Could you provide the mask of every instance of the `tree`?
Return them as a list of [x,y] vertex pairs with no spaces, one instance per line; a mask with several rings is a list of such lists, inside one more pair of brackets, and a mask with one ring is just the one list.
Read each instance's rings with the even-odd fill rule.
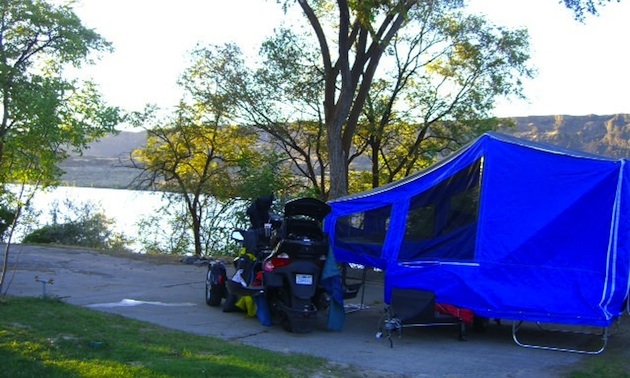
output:
[[[409,11],[406,28],[392,39],[392,44],[383,55],[381,66],[371,85],[344,163],[344,170],[351,171],[353,162],[357,161],[359,169],[363,169],[364,154],[370,151],[373,170],[371,186],[379,186],[380,178],[379,162],[383,162],[389,173],[383,182],[402,177],[434,160],[446,148],[455,148],[496,124],[496,120],[483,121],[497,96],[520,95],[521,76],[529,77],[532,73],[523,64],[528,60],[526,31],[512,31],[494,27],[481,18],[467,17],[455,12],[462,4],[456,2],[425,2]],[[241,101],[244,122],[263,130],[290,156],[294,170],[307,178],[320,198],[328,199],[329,145],[326,140],[327,130],[325,116],[325,71],[309,39],[283,28],[262,45],[261,54],[263,58],[262,67],[250,76],[243,68],[238,76],[246,93],[234,96]],[[354,172],[351,177],[365,176],[364,172]],[[398,147],[389,146],[395,142]]]
[[[251,170],[262,165],[262,159],[252,147],[256,144],[256,135],[241,127],[197,123],[181,114],[173,123],[162,126],[157,125],[147,129],[148,138],[146,147],[134,151],[134,160],[143,167],[143,172],[135,181],[141,187],[151,187],[164,192],[170,203],[169,207],[173,207],[181,200],[186,208],[185,229],[192,231],[194,252],[199,257],[206,254],[208,245],[213,241],[212,234],[217,232],[216,228],[208,230],[205,225],[232,208],[230,200],[239,195]],[[249,174],[239,175],[240,167],[247,167]]]
[[328,179],[326,174],[328,166],[328,153],[325,137],[326,132],[323,120],[323,110],[321,101],[323,90],[321,70],[317,63],[317,51],[313,49],[307,40],[287,29],[282,28],[276,31],[275,35],[264,42],[260,52],[262,62],[259,67],[249,71],[244,67],[239,68],[239,84],[233,92],[239,108],[239,118],[242,124],[258,129],[274,145],[276,150],[282,152],[290,161],[293,172],[304,179],[300,189],[303,195],[311,196],[326,200],[328,193]]
[[[614,0],[560,0],[559,2],[564,4],[567,8],[573,11],[576,19],[582,22],[587,14],[598,15],[597,8],[606,4]],[[619,2],[622,0],[617,0],[615,1]]]
[[[298,0],[297,2],[317,39],[322,60],[325,92],[324,97],[324,117],[326,129],[327,145],[330,162],[330,198],[335,198],[348,193],[348,173],[347,162],[361,115],[382,57],[399,31],[408,26],[410,20],[409,13],[415,10],[426,9],[438,4],[450,4],[454,6],[463,6],[463,0],[396,0],[392,1],[320,0]],[[585,13],[597,14],[597,7],[612,0],[561,0],[569,9],[573,10],[577,19],[582,19]],[[289,0],[279,1],[287,8],[294,2]]]
[[79,152],[91,141],[113,130],[120,120],[119,109],[105,106],[95,86],[89,82],[82,83],[63,78],[64,69],[69,65],[78,66],[88,61],[90,53],[110,50],[110,44],[92,30],[84,26],[68,6],[55,7],[41,0],[0,0],[2,7],[0,13],[0,110],[2,118],[0,125],[0,164],[3,182],[13,179],[28,179],[33,172],[45,172],[48,179],[54,181],[61,173],[55,164],[65,158],[68,148]]
[[[381,58],[391,41],[401,28],[406,25],[408,12],[422,1],[416,0],[376,1],[317,1],[297,0],[318,41],[322,59],[324,83],[324,114],[328,151],[330,162],[330,197],[333,199],[348,193],[348,174],[347,163],[357,124]],[[334,6],[338,14],[333,26],[323,24],[334,13],[329,10]],[[326,32],[336,31],[337,37],[329,41]]]
[[[169,196],[183,200],[192,232],[195,255],[200,256],[206,253],[210,238],[216,235],[216,222],[213,229],[204,228],[204,220],[212,221],[229,209],[234,198],[254,198],[261,195],[285,190],[287,175],[275,154],[261,147],[254,129],[229,125],[235,111],[235,99],[228,89],[232,87],[224,83],[234,77],[233,69],[238,51],[235,46],[228,45],[207,49],[198,49],[192,53],[193,60],[191,65],[182,76],[180,83],[186,93],[172,119],[153,121],[153,125],[147,128],[148,138],[146,147],[135,151],[134,158],[144,170],[135,182],[143,186],[157,186]],[[147,123],[147,115],[140,117],[138,123]],[[209,209],[216,209],[216,213],[210,214]],[[215,208],[218,202],[225,205]]]
[[[95,86],[91,83],[64,78],[64,69],[70,66],[79,67],[84,63],[90,63],[91,54],[110,50],[110,45],[102,37],[84,25],[68,6],[54,6],[42,0],[0,0],[0,183],[17,182],[47,186],[55,184],[62,172],[57,164],[67,156],[69,150],[80,152],[91,141],[111,132],[121,119],[119,109],[105,106]],[[5,250],[2,276],[0,276],[0,290],[3,282],[9,250],[9,242]],[[17,215],[25,203],[17,203]]]
[[[232,122],[257,133],[261,145],[271,146],[267,152],[259,146],[258,151],[263,153],[269,162],[277,161],[269,165],[279,178],[286,176],[287,161],[278,162],[280,154],[293,163],[292,169],[303,173],[312,184],[311,189],[307,189],[295,180],[287,181],[286,177],[279,180],[286,186],[282,191],[287,193],[310,192],[314,190],[319,198],[317,177],[309,176],[308,173],[323,175],[324,169],[318,169],[325,151],[317,136],[322,134],[315,121],[317,112],[304,109],[312,105],[305,98],[317,102],[319,98],[315,96],[308,80],[313,80],[313,75],[305,75],[294,59],[297,54],[306,54],[302,46],[289,43],[293,36],[281,30],[275,39],[264,44],[261,53],[264,60],[259,67],[246,66],[242,52],[236,45],[198,47],[192,54],[193,64],[184,77],[183,83],[191,100],[199,104],[214,104],[214,112],[221,111],[225,122]],[[277,46],[289,46],[297,52],[287,55],[285,50],[278,50]],[[219,102],[225,105],[219,109],[217,105]]]
[[495,128],[500,122],[489,116],[497,97],[522,96],[522,79],[532,77],[532,70],[526,66],[529,57],[527,32],[523,30],[509,30],[492,25],[482,17],[466,16],[447,5],[426,4],[432,8],[418,7],[409,12],[409,25],[393,39],[388,55],[393,57],[394,67],[372,84],[354,140],[354,147],[350,161],[368,152],[372,167],[371,186],[375,187],[404,177],[433,163],[448,152],[455,150],[487,130]]

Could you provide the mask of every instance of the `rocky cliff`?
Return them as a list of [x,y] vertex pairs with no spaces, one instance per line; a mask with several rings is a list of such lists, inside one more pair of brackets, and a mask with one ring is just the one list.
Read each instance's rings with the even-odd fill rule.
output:
[[502,129],[500,131],[529,140],[543,142],[568,148],[617,158],[630,157],[630,114],[609,115],[567,116],[568,115],[519,117],[515,118],[516,128]]

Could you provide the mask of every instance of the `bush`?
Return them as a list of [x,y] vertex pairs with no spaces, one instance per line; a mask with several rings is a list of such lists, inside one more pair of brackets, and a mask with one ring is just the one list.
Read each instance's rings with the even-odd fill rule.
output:
[[15,210],[11,209],[3,204],[0,204],[0,241],[5,241],[6,233],[9,228],[13,222],[15,217]]
[[117,249],[126,249],[127,242],[122,235],[114,233],[111,229],[113,221],[100,212],[94,213],[95,209],[93,205],[89,204],[84,204],[80,206],[73,205],[68,200],[64,203],[70,210],[73,216],[65,216],[63,223],[58,221],[59,210],[57,208],[53,209],[53,222],[33,231],[24,237],[23,243],[57,244],[78,246],[108,250]]

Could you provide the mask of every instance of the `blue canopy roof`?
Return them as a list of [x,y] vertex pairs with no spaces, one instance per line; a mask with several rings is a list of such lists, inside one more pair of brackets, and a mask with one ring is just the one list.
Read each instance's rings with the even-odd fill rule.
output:
[[487,133],[448,158],[424,171],[376,189],[330,201],[332,211],[325,222],[338,261],[357,263],[385,270],[385,302],[390,303],[391,288],[412,288],[435,291],[437,301],[473,310],[478,315],[492,318],[594,325],[607,325],[623,312],[623,302],[628,297],[630,275],[629,168],[624,159],[617,160],[526,141],[495,133]]

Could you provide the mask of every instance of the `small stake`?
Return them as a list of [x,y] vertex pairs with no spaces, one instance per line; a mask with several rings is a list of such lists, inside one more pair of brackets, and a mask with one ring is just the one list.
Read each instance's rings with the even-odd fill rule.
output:
[[38,282],[42,283],[42,298],[47,298],[46,287],[47,284],[52,285],[54,284],[54,282],[52,278],[51,278],[47,280],[40,279],[39,276],[35,276],[35,281]]

